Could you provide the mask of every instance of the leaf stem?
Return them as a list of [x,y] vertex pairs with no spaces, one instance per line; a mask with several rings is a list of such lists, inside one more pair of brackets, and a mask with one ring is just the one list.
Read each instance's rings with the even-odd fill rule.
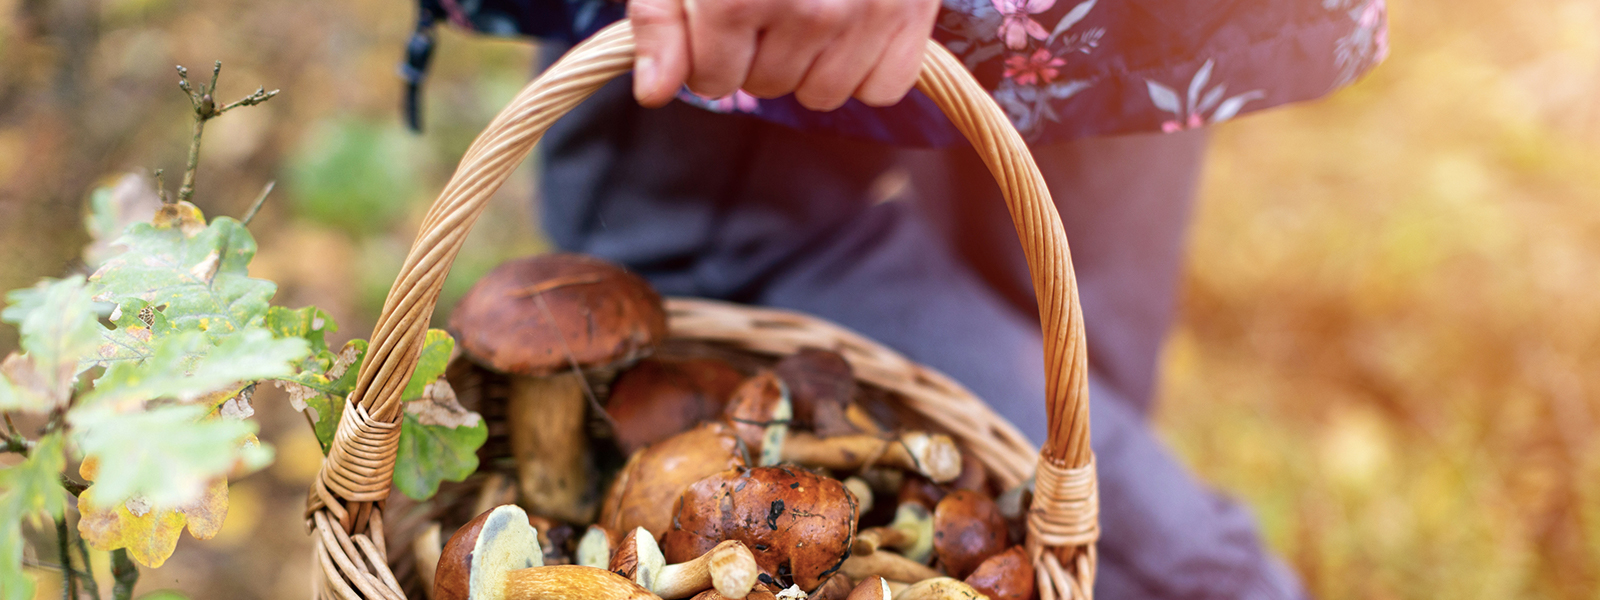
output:
[[71,561],[71,545],[67,522],[64,517],[55,519],[58,541],[58,554],[62,565],[63,583],[62,596],[64,600],[77,600],[76,576]]
[[113,595],[113,600],[131,600],[134,588],[139,576],[138,568],[128,557],[125,549],[118,549],[111,552],[112,571],[114,580]]
[[98,600],[101,598],[96,581],[94,577],[90,559],[90,555],[85,540],[80,534],[76,539],[76,544],[83,566],[83,570],[81,574],[83,588],[91,598]]

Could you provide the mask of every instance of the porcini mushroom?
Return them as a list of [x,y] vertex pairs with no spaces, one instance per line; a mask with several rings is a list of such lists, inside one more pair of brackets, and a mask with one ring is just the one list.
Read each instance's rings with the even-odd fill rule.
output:
[[792,416],[792,409],[788,390],[784,383],[771,371],[761,371],[747,380],[735,390],[724,411],[724,418],[745,446],[755,466],[771,466],[779,463]]
[[707,358],[675,360],[648,358],[621,373],[613,382],[605,408],[615,425],[616,441],[624,453],[630,455],[638,449],[690,428],[702,421],[713,419],[720,415],[729,398],[746,377],[725,361]]
[[933,521],[934,537],[934,551],[947,573],[954,577],[965,578],[982,562],[1007,548],[1009,535],[1006,521],[993,500],[982,494],[966,490],[957,490],[947,495],[935,508]]
[[916,582],[896,594],[894,600],[986,600],[989,598],[965,583],[949,577],[936,577]]
[[991,557],[979,565],[964,581],[978,591],[994,600],[1029,600],[1033,595],[1035,587],[1034,568],[1023,546],[1018,545]]
[[723,541],[704,554],[688,560],[669,565],[650,532],[641,528],[635,528],[623,537],[609,565],[611,571],[631,579],[665,599],[684,598],[713,587],[726,598],[744,598],[756,583],[759,572],[755,559],[748,548],[738,541]]
[[507,414],[512,452],[518,463],[519,486],[524,503],[536,513],[574,522],[592,521],[595,496],[585,426],[588,404],[585,372],[607,372],[645,356],[668,333],[661,297],[642,279],[610,263],[581,255],[551,254],[506,262],[481,279],[458,304],[449,323],[466,354],[478,363],[511,376]]
[[576,548],[575,564],[600,568],[607,568],[614,552],[620,542],[620,537],[613,531],[599,525],[590,525]]
[[751,549],[762,572],[761,582],[781,588],[792,582],[810,593],[838,569],[849,551],[858,516],[856,500],[839,481],[802,470],[779,467],[761,467],[726,471],[704,478],[688,487],[677,502],[671,529],[662,537],[662,548],[668,560],[681,561],[704,553],[722,540],[739,540]]
[[606,570],[573,565],[542,566],[542,549],[526,512],[514,505],[504,505],[481,514],[456,532],[445,546],[435,572],[433,600],[661,600],[658,596],[630,581]]
[[854,587],[851,579],[840,573],[835,573],[826,580],[810,595],[810,600],[846,600]]
[[707,476],[745,465],[737,438],[724,423],[711,422],[670,437],[636,452],[629,460],[613,483],[601,510],[599,524],[614,531],[625,532],[640,526],[651,531],[666,531],[671,527],[674,501],[691,484]]

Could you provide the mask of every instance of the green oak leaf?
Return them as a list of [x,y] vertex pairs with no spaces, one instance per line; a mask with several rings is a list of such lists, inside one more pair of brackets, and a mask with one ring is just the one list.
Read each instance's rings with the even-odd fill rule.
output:
[[441,481],[462,481],[476,470],[478,465],[477,450],[487,440],[487,426],[478,414],[461,408],[448,384],[442,380],[454,349],[454,340],[443,330],[428,330],[417,367],[402,394],[405,409],[393,481],[395,488],[410,498],[421,500],[433,497]]
[[[254,240],[242,225],[231,218],[220,217],[201,229],[192,219],[166,225],[138,223],[130,227],[117,242],[128,250],[106,261],[89,280],[96,299],[117,303],[121,319],[155,306],[175,331],[203,331],[217,338],[246,327],[260,324],[269,307],[268,302],[277,289],[273,282],[247,277],[247,267],[257,248]],[[120,360],[145,358],[148,349],[138,345],[120,346],[108,342],[102,345],[98,363],[107,364]]]
[[95,406],[76,409],[67,416],[74,433],[74,441],[87,460],[93,459],[98,467],[92,489],[98,503],[114,505],[139,495],[154,508],[181,507],[199,498],[211,482],[230,473],[249,473],[271,462],[272,451],[253,438],[257,428],[254,421],[205,417],[211,412],[206,406],[173,404],[136,411],[118,411],[108,406]]
[[[306,413],[324,453],[329,451],[346,398],[353,389],[368,346],[365,340],[357,339],[349,342],[331,361],[319,365],[313,364],[288,377],[281,378],[275,383],[289,393],[291,402],[296,409]],[[303,364],[314,361],[308,358]]]
[[312,360],[326,356],[331,362],[332,356],[326,342],[326,334],[338,332],[337,323],[324,311],[315,307],[306,307],[299,309],[291,309],[272,305],[265,314],[262,325],[277,337],[305,339],[309,343],[311,354],[307,360]]
[[25,518],[31,520],[35,527],[41,527],[50,520],[62,518],[66,503],[66,494],[60,483],[60,475],[66,464],[62,437],[58,432],[42,437],[30,451],[28,458],[15,465],[0,470],[0,600],[29,599],[33,598],[34,582],[22,569],[24,546],[21,527]]
[[124,406],[162,398],[190,401],[230,387],[238,388],[239,383],[286,376],[293,372],[293,363],[307,355],[308,343],[298,338],[279,339],[260,327],[250,327],[223,337],[217,342],[204,332],[187,331],[156,338],[148,346],[151,353],[145,360],[113,362],[95,383],[95,389],[82,397],[80,405],[91,406],[104,404]]
[[[60,405],[66,402],[77,379],[80,359],[93,352],[105,330],[99,323],[95,305],[81,275],[57,280],[44,280],[32,288],[13,291],[8,296],[10,304],[3,314],[5,320],[17,324],[21,335],[22,359],[28,363],[26,368],[8,359],[6,373],[13,387],[31,390],[45,405]],[[28,379],[26,384],[18,379]]]

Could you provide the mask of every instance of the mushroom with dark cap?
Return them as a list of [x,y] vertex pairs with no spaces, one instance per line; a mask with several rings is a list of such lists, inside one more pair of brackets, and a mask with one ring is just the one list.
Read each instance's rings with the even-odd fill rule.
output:
[[620,374],[612,383],[605,408],[615,425],[614,433],[618,444],[624,453],[629,455],[643,447],[690,428],[702,421],[714,419],[719,416],[732,393],[745,379],[744,375],[725,361],[710,358],[690,359],[672,359],[648,358]]
[[587,384],[583,372],[607,373],[647,355],[668,332],[661,297],[642,279],[603,260],[572,254],[550,254],[506,262],[481,279],[457,306],[449,322],[466,354],[478,363],[511,376],[508,414],[512,450],[519,467],[519,484],[524,503],[536,513],[574,522],[591,521],[595,498],[585,429]]
[[762,571],[761,581],[775,587],[785,587],[791,582],[810,593],[838,569],[848,555],[858,516],[856,500],[840,481],[797,469],[778,467],[762,467],[721,472],[694,483],[679,498],[671,529],[662,537],[662,548],[669,560],[679,561],[703,554],[722,540],[739,540],[752,550]]
[[571,565],[543,566],[541,549],[526,513],[516,505],[504,505],[481,514],[456,532],[445,546],[435,572],[433,600],[660,600],[658,596],[622,577],[603,569]]

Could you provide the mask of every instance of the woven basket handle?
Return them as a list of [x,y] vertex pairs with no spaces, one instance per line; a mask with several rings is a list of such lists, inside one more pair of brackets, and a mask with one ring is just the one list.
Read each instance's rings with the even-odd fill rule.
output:
[[[608,27],[579,45],[527,86],[487,127],[468,150],[443,192],[432,206],[386,300],[337,433],[310,500],[310,512],[325,510],[349,532],[367,529],[372,506],[387,496],[395,461],[401,411],[400,394],[416,366],[426,330],[445,277],[468,232],[490,198],[554,121],[613,78],[630,70],[635,57],[631,25],[625,21]],[[1062,595],[1082,594],[1092,572],[1093,552],[1070,548],[1092,542],[1097,532],[1092,508],[1061,506],[1084,503],[1083,490],[1064,492],[1079,498],[1054,499],[1058,489],[1088,486],[1091,503],[1093,476],[1089,446],[1086,349],[1078,296],[1064,230],[1043,179],[1026,146],[994,101],[951,54],[930,40],[917,87],[930,97],[975,147],[1000,185],[1025,251],[1040,308],[1046,369],[1049,436],[1040,459],[1035,505],[1030,518],[1030,545],[1036,559],[1055,565],[1055,574],[1040,570],[1041,584],[1048,577],[1061,585],[1058,557],[1077,564],[1079,582]]]

